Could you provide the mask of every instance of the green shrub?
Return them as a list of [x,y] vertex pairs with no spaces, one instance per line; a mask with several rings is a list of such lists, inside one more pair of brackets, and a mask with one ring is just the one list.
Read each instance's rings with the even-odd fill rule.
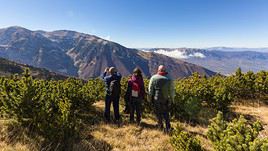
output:
[[259,134],[259,133],[262,129],[262,124],[258,121],[251,124],[242,116],[241,115],[239,119],[234,119],[234,120],[228,123],[223,119],[223,115],[220,111],[215,118],[212,121],[208,128],[207,136],[212,142],[215,150],[222,151],[246,151],[254,149],[263,148],[264,148],[268,145],[263,144],[266,142],[264,140],[260,140],[257,138]]
[[202,151],[204,150],[200,144],[200,141],[193,136],[187,132],[183,131],[181,127],[179,126],[177,126],[177,127],[173,132],[171,139],[171,143],[172,145],[176,151]]
[[173,115],[177,118],[180,118],[191,121],[194,120],[196,120],[200,111],[201,111],[202,107],[200,100],[196,97],[188,96],[190,97],[184,96],[176,96],[177,99],[176,100],[171,108],[172,109],[171,111]]
[[255,139],[252,143],[251,141],[250,146],[249,150],[252,151],[268,151],[268,138],[262,139],[259,138]]
[[68,143],[76,138],[77,138],[83,120],[81,116],[90,111],[90,108],[93,103],[102,96],[101,94],[97,95],[101,91],[96,89],[102,88],[102,84],[96,80],[97,81],[90,81],[85,85],[82,80],[73,79],[69,79],[62,81],[40,80],[34,80],[30,75],[28,70],[26,70],[22,78],[14,78],[3,80],[1,80],[0,95],[0,114],[16,119],[22,126],[31,130],[30,133],[36,133],[44,138],[44,144],[53,147],[62,148],[70,147],[71,143]]

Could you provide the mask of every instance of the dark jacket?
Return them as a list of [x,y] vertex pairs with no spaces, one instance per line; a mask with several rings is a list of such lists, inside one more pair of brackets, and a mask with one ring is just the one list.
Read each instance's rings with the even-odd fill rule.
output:
[[120,73],[118,72],[117,72],[112,75],[107,75],[107,72],[104,72],[101,76],[105,83],[106,90],[106,94],[110,94],[109,89],[111,81],[116,80],[118,80],[120,83],[120,81],[122,77]]
[[140,87],[139,98],[144,99],[145,95],[145,90],[143,78],[140,76],[138,76],[132,75],[130,79],[128,81],[128,85],[126,94],[129,100],[131,99],[132,83],[134,82],[138,83],[138,84]]

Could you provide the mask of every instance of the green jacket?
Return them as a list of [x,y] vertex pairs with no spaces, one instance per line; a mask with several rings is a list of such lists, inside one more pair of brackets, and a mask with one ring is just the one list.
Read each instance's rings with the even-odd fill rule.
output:
[[169,101],[173,102],[174,100],[175,95],[173,82],[171,78],[170,77],[157,74],[151,77],[149,84],[149,96],[152,101],[152,98],[155,102],[157,100],[164,103],[163,101]]

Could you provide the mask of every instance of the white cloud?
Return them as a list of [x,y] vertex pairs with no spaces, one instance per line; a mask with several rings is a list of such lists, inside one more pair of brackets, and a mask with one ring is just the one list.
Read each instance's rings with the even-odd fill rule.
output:
[[190,57],[186,55],[184,51],[174,50],[170,51],[162,50],[164,49],[160,49],[154,52],[157,53],[165,55],[170,57],[182,59],[186,59]]
[[207,57],[205,55],[199,52],[194,53],[189,55],[191,57],[203,58]]
[[204,58],[207,57],[203,54],[199,52],[196,52],[188,54],[187,55],[186,51],[182,50],[178,50],[176,49],[169,51],[162,49],[160,49],[153,52],[157,53],[162,54],[167,56],[179,59],[188,59],[193,57],[200,58]]
[[147,52],[151,52],[151,51],[143,49],[141,51]]

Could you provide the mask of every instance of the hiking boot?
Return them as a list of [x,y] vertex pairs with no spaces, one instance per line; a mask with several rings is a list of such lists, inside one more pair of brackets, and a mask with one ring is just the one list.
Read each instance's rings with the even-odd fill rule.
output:
[[173,128],[165,128],[164,131],[165,134],[171,135],[173,130]]
[[114,120],[114,124],[119,127],[122,125],[121,122],[122,124],[121,120]]
[[141,121],[137,121],[136,124],[136,125],[140,127],[141,125]]
[[105,124],[110,124],[111,122],[111,120],[109,119],[104,119]]
[[134,124],[136,122],[134,120],[130,120],[129,122],[130,124]]
[[157,128],[162,131],[164,128],[163,124],[157,124]]
[[123,112],[126,114],[130,114],[130,112],[126,107]]

